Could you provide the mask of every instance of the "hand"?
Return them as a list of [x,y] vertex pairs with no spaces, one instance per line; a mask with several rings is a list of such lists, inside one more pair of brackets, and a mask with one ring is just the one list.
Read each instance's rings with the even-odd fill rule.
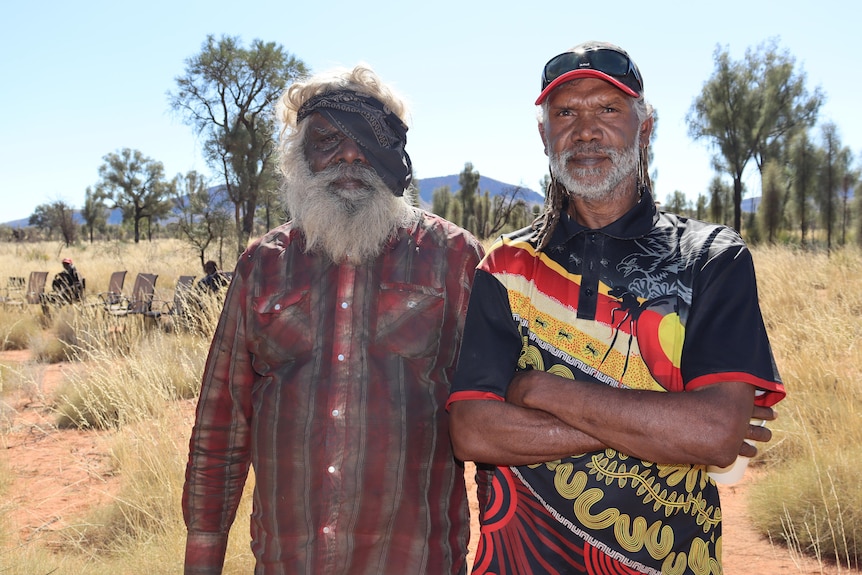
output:
[[[766,443],[772,439],[772,431],[764,425],[749,424],[745,438],[747,441],[743,443],[740,449],[740,455],[748,457],[753,457],[758,453],[758,448],[748,442]],[[769,407],[754,406],[752,413],[752,420],[774,421],[777,415],[773,409]]]

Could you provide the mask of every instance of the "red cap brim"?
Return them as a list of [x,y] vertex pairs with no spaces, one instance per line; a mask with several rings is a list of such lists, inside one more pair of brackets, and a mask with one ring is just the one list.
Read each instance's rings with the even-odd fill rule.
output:
[[555,79],[543,90],[538,98],[535,102],[535,105],[541,105],[551,92],[562,84],[569,81],[579,78],[590,77],[605,80],[621,90],[628,95],[637,99],[641,95],[616,79],[600,71],[593,69],[580,69],[565,73]]

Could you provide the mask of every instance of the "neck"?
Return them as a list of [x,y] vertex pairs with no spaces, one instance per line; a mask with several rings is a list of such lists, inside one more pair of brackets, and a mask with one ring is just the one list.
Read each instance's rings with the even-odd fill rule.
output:
[[623,186],[619,187],[609,195],[600,199],[589,199],[569,194],[567,214],[581,225],[589,229],[600,229],[614,222],[619,219],[641,200],[641,192],[635,182],[628,182]]

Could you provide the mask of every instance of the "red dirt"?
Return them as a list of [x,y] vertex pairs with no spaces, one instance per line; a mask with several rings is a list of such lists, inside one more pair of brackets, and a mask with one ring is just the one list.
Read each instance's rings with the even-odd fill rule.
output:
[[[45,366],[36,389],[19,389],[7,391],[0,398],[0,442],[5,466],[14,477],[0,504],[0,517],[5,517],[5,527],[18,534],[12,545],[31,540],[84,519],[89,509],[107,503],[117,491],[120,478],[113,470],[109,446],[110,432],[57,429],[50,406],[51,399],[66,370],[77,368],[69,363]],[[783,574],[851,575],[861,572],[818,563],[815,559],[799,557],[783,546],[775,545],[755,531],[746,514],[745,498],[747,484],[759,471],[755,468],[748,471],[745,479],[735,486],[721,487],[722,507],[724,522],[724,575]],[[26,361],[30,357],[27,351],[0,351],[0,363],[8,365]],[[467,465],[468,488],[475,488],[472,481],[472,467]],[[471,510],[475,518],[475,498],[471,489]],[[470,553],[475,551],[475,541],[471,540]]]

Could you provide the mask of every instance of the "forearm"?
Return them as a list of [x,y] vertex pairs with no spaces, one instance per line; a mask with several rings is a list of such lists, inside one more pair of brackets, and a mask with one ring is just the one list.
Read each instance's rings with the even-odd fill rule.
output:
[[521,381],[510,390],[516,392],[506,399],[518,405],[547,412],[567,424],[621,452],[656,463],[727,464],[735,458],[747,433],[753,402],[753,387],[735,381],[715,384],[690,392],[672,393],[614,388],[589,382],[570,380],[540,371],[519,373]]
[[604,449],[605,445],[594,438],[564,423],[549,413],[517,406],[500,401],[488,400],[465,400],[454,402],[450,408],[450,434],[456,456],[461,460],[496,465],[525,465],[557,460],[571,455]]

